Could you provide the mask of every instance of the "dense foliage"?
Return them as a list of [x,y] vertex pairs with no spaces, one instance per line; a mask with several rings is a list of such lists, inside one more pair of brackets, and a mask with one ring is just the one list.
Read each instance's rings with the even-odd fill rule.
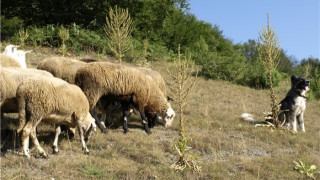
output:
[[[177,53],[177,48],[180,43],[181,47],[181,53],[191,55],[195,62],[203,68],[199,74],[207,78],[230,81],[232,82],[257,88],[265,88],[269,87],[264,70],[258,56],[257,48],[259,43],[254,40],[248,40],[247,42],[239,44],[234,44],[231,40],[224,37],[223,32],[218,26],[199,20],[192,14],[188,12],[188,0],[126,0],[122,1],[114,0],[105,1],[93,0],[65,0],[57,1],[51,0],[45,1],[35,0],[31,2],[23,0],[14,0],[10,1],[2,1],[1,32],[1,40],[9,41],[12,43],[20,44],[21,40],[18,35],[19,30],[23,29],[27,31],[29,35],[25,43],[36,47],[41,46],[60,47],[62,42],[58,35],[59,30],[62,26],[69,29],[70,38],[65,42],[69,52],[79,53],[86,51],[95,51],[99,54],[111,53],[110,51],[104,29],[106,22],[106,17],[110,7],[117,6],[124,9],[128,8],[132,21],[132,42],[131,49],[125,55],[124,59],[129,60],[136,60],[144,56],[149,60],[169,59]],[[273,84],[276,85],[283,79],[293,74],[302,75],[304,71],[304,63],[308,60],[304,60],[299,63],[294,57],[290,57],[281,49],[279,66],[273,74],[274,78]],[[320,74],[313,69],[309,78],[317,77]],[[312,67],[319,65],[319,59],[312,59]],[[148,40],[147,54],[145,53],[144,40]]]

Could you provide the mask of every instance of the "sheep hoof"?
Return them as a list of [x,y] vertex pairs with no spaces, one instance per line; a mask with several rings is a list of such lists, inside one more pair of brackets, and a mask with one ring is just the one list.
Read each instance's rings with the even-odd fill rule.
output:
[[106,129],[104,130],[103,131],[104,134],[108,134],[108,130]]
[[127,134],[129,131],[130,130],[124,130],[124,134]]
[[86,155],[89,155],[90,151],[89,150],[87,147],[84,147],[83,150]]
[[23,155],[29,159],[31,158],[30,154],[25,154]]
[[59,150],[57,146],[53,146],[52,148],[53,150],[53,154],[58,154],[59,152]]
[[101,130],[102,133],[107,134],[108,132],[108,130],[104,128],[104,129]]
[[40,157],[44,158],[48,158],[47,154],[44,152],[42,153],[40,153]]

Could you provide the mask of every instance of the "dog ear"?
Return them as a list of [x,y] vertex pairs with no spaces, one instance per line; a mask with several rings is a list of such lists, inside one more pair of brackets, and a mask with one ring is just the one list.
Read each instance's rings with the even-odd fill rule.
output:
[[296,78],[297,80],[297,77],[293,75],[291,77],[291,82],[293,82]]

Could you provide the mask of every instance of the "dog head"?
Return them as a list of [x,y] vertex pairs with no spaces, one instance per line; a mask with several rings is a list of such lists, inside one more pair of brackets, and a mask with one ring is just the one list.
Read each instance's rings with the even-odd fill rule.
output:
[[304,95],[308,90],[309,92],[309,87],[310,81],[305,78],[301,77],[293,76],[291,76],[291,81],[292,87],[295,91],[300,93],[300,95]]

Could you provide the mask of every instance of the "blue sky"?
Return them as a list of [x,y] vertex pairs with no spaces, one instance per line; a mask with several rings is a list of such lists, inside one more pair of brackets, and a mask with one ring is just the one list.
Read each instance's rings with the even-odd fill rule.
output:
[[280,40],[281,48],[284,49],[288,56],[292,55],[299,60],[310,57],[316,58],[320,58],[320,28],[320,0],[190,0],[190,13],[194,14],[198,19],[219,26],[219,29],[223,31],[223,35],[235,43],[243,43],[250,39],[258,40],[258,33],[261,31],[262,27],[267,25],[267,13],[269,13],[271,26],[274,28],[278,35]]

